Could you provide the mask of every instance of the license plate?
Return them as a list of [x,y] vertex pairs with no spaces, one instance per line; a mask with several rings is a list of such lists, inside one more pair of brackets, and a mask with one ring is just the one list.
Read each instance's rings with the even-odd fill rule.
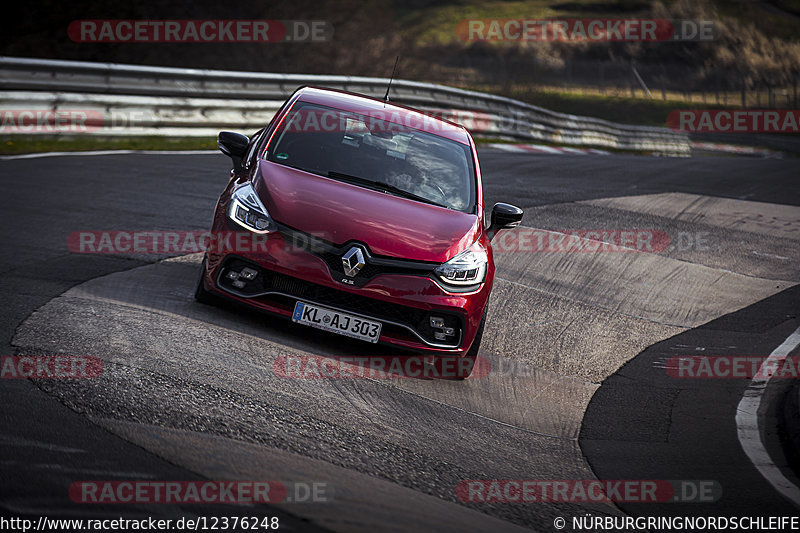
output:
[[291,321],[327,331],[374,343],[378,342],[382,326],[381,322],[376,322],[312,304],[298,301],[295,306]]

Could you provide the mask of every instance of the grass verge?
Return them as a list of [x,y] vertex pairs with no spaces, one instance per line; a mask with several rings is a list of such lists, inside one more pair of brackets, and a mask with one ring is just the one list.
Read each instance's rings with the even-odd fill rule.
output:
[[6,135],[0,137],[0,154],[10,155],[17,154],[49,152],[71,152],[97,150],[204,150],[216,149],[216,142],[215,138],[199,137],[182,137],[174,138],[154,136],[117,138],[90,136],[68,136],[50,137],[31,135]]

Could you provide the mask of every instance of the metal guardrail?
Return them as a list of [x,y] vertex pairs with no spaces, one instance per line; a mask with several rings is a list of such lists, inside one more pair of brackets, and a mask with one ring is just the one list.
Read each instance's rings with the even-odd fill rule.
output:
[[[220,129],[256,130],[266,124],[284,100],[300,85],[313,85],[346,90],[377,97],[383,97],[389,79],[364,77],[261,73],[174,68],[74,61],[0,57],[0,110],[48,109],[53,110],[75,109],[96,111],[104,119],[94,130],[110,135],[213,135]],[[463,124],[476,135],[531,141],[655,152],[667,155],[686,156],[691,152],[687,134],[663,128],[619,124],[599,119],[555,112],[508,98],[439,85],[403,80],[394,80],[390,97],[392,101],[433,112]],[[32,133],[28,131],[6,131],[2,133]]]

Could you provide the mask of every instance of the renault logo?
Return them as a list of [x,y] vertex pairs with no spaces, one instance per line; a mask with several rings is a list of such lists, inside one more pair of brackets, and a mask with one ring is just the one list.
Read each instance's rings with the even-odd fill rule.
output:
[[354,246],[349,249],[342,258],[342,262],[345,275],[349,277],[354,277],[365,265],[364,256],[361,249]]

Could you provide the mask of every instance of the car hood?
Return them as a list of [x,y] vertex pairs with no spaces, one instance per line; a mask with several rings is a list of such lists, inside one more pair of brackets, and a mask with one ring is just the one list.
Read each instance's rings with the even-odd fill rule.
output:
[[254,186],[266,208],[275,221],[336,244],[342,244],[351,240],[365,243],[373,254],[418,261],[444,262],[466,249],[477,239],[480,226],[478,216],[435,206],[371,190],[262,160],[255,172]]

